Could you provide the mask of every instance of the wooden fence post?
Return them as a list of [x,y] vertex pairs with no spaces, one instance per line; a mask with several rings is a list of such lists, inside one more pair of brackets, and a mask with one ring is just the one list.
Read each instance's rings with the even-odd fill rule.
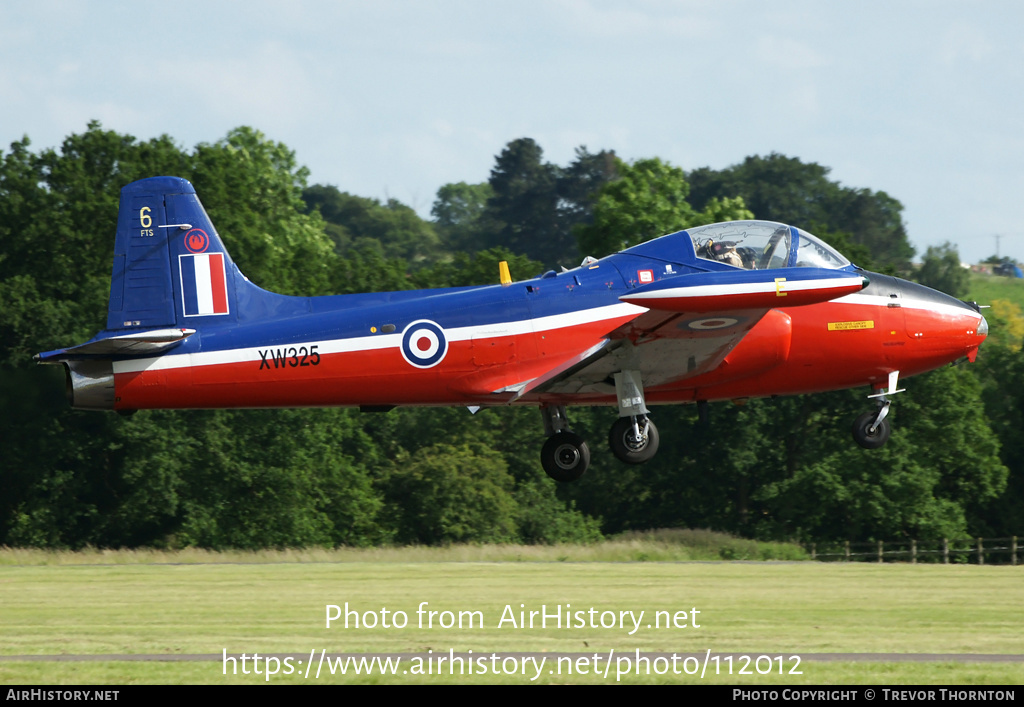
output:
[[[1018,565],[1018,535],[1010,536],[1010,565]],[[984,537],[977,537],[975,550],[978,565],[985,565]],[[942,563],[948,565],[950,561],[950,538],[942,538]],[[911,539],[909,552],[911,564],[916,564],[918,560],[918,544],[916,539]],[[885,552],[883,540],[877,540],[876,559],[878,563],[885,563],[884,556]],[[843,540],[844,558],[846,562],[852,562],[851,541]],[[817,560],[817,552],[816,543],[809,543],[811,560]],[[961,550],[954,549],[954,552],[963,553],[969,563],[969,548],[965,540],[965,548]],[[1007,548],[1000,548],[998,543],[994,546],[990,546],[992,552],[998,553]],[[903,551],[897,549],[892,551],[896,556],[901,555]],[[868,552],[860,553],[866,557]],[[925,550],[926,554],[933,551]]]

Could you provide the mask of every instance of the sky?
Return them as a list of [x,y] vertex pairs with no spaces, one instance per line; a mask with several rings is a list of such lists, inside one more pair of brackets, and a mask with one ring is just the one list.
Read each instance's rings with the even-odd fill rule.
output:
[[613,150],[626,161],[655,156],[684,169],[728,167],[751,155],[778,153],[831,168],[830,177],[849,187],[883,191],[902,202],[909,238],[918,251],[950,241],[968,263],[997,253],[1024,261],[1024,228],[1014,215],[1024,193],[1024,2],[861,0],[857,2],[599,0],[384,0],[349,2],[338,0],[177,0],[173,3],[66,0],[5,0],[0,3],[0,152],[27,134],[35,150],[59,146],[66,135],[84,131],[90,120],[143,140],[167,133],[183,148],[218,141],[236,126],[249,125],[293,150],[314,183],[330,184],[359,196],[399,199],[428,218],[437,189],[447,182],[486,182],[495,157],[509,141],[530,136],[544,149],[545,159],[565,166],[579,147]]

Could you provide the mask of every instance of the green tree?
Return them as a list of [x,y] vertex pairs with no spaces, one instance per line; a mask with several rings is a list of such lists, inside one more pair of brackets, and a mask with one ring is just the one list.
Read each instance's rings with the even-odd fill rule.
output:
[[[447,408],[417,408],[399,409],[385,415],[365,415],[367,428],[380,445],[380,453],[391,459],[417,459],[440,440],[451,447],[488,450],[502,459],[515,484],[505,488],[512,502],[515,536],[519,541],[528,543],[589,542],[600,538],[601,525],[598,519],[582,512],[564,499],[560,485],[552,484],[539,465],[540,421],[536,409],[521,407],[486,409],[472,416],[465,409]],[[583,408],[574,418],[578,420],[587,414]],[[392,478],[389,469],[381,472],[383,478]],[[409,503],[423,503],[409,495]],[[425,537],[416,542],[427,542]]]
[[367,240],[353,246],[347,250],[344,257],[339,257],[333,267],[331,293],[336,294],[350,294],[407,290],[415,287],[411,279],[409,262],[401,258],[389,258],[384,255],[381,248],[372,241]]
[[[303,544],[361,544],[401,539],[410,542],[447,542],[472,535],[458,521],[462,480],[425,467],[394,472],[393,459],[433,459],[482,464],[485,502],[473,507],[495,522],[472,537],[491,540],[524,537],[536,542],[595,537],[597,523],[559,501],[550,485],[539,480],[536,463],[517,460],[525,445],[513,443],[501,415],[489,418],[506,433],[486,435],[496,451],[484,451],[469,415],[417,437],[401,434],[411,420],[436,421],[437,411],[404,411],[385,418],[345,410],[174,412],[145,410],[130,417],[70,410],[55,393],[61,386],[59,369],[32,367],[29,356],[36,351],[82,341],[103,327],[120,186],[152,174],[176,174],[192,180],[230,250],[246,274],[269,289],[300,294],[404,289],[423,285],[451,286],[497,282],[497,260],[507,259],[518,277],[534,276],[541,265],[504,249],[447,255],[441,261],[410,268],[404,244],[428,240],[434,228],[397,203],[383,205],[322,187],[304,191],[322,199],[311,207],[302,199],[306,174],[287,148],[246,127],[233,131],[223,140],[184,151],[167,138],[144,142],[91,125],[84,134],[69,136],[60,149],[34,154],[23,139],[0,162],[0,299],[5,307],[0,365],[0,400],[8,414],[0,422],[6,450],[0,462],[0,542],[52,546],[185,545],[255,547]],[[392,481],[413,471],[425,476],[433,492],[452,499],[438,527],[413,519],[419,499],[411,495],[401,529],[394,513],[384,513],[385,492],[397,493]],[[503,471],[504,458],[533,475],[516,480]],[[429,449],[439,437],[469,440],[447,450]],[[327,224],[316,211],[339,218],[338,205],[348,221]],[[340,248],[325,232],[346,237]]]
[[[945,369],[915,379],[893,406],[894,434],[886,449],[865,453],[849,439],[849,423],[864,407],[863,390],[711,407],[708,427],[685,405],[656,409],[663,445],[658,457],[643,467],[628,467],[595,450],[593,468],[579,485],[553,485],[538,468],[539,422],[535,409],[489,409],[474,416],[458,409],[413,409],[366,416],[349,410],[181,412],[144,410],[131,417],[69,410],[59,396],[60,370],[31,365],[32,352],[83,341],[104,325],[119,188],[132,180],[161,173],[191,178],[243,272],[268,289],[303,294],[475,285],[497,282],[497,261],[509,260],[515,279],[533,276],[543,266],[524,252],[488,239],[511,223],[527,250],[559,240],[577,223],[600,255],[682,227],[750,215],[726,182],[737,174],[702,172],[693,180],[720,181],[720,190],[688,204],[686,175],[657,159],[624,165],[611,154],[580,151],[567,168],[546,164],[533,141],[510,143],[485,203],[483,185],[439,195],[436,225],[426,224],[406,208],[305,185],[306,174],[287,148],[246,127],[187,151],[166,137],[142,142],[92,125],[54,149],[33,153],[26,138],[0,156],[0,336],[0,434],[0,543],[51,546],[187,545],[256,547],[307,544],[590,541],[604,531],[679,525],[709,527],[765,538],[858,539],[1019,532],[1024,455],[1018,434],[1024,402],[1024,369],[1017,336],[987,343],[976,366]],[[900,240],[899,204],[880,193],[844,189],[827,180],[827,169],[774,156],[755,162],[751,173],[777,175],[780,184],[759,184],[757,194],[806,216],[805,224],[848,252],[887,237]],[[616,414],[608,408],[573,408],[573,428],[591,440],[603,440]],[[468,252],[446,251],[429,234],[449,236],[459,227]],[[993,327],[1017,315],[992,309]],[[544,257],[566,258],[564,243]],[[486,238],[468,238],[475,222]],[[892,263],[895,252],[871,248]]]
[[500,246],[543,263],[548,267],[577,263],[580,258],[575,235],[575,227],[591,222],[595,197],[602,186],[617,176],[618,162],[613,152],[590,153],[584,146],[577,149],[574,161],[564,168],[543,161],[543,151],[533,139],[523,138],[509,143],[496,160],[489,182],[492,193],[480,223],[484,226],[480,248],[487,246]]
[[970,282],[970,274],[968,269],[963,267],[956,247],[947,242],[940,246],[929,246],[924,257],[922,265],[915,274],[915,279],[922,284],[958,298],[966,296]]
[[298,166],[293,152],[284,145],[269,140],[259,131],[244,127],[231,131],[226,138],[212,145],[202,143],[196,147],[192,160],[194,166],[191,178],[198,194],[237,264],[248,278],[262,287],[286,294],[315,295],[330,293],[331,267],[334,261],[331,241],[324,235],[323,224],[318,215],[304,213],[302,195],[308,173],[307,168]]
[[892,440],[881,450],[868,451],[857,448],[848,438],[850,420],[862,404],[856,391],[815,396],[806,400],[813,425],[800,429],[790,415],[778,430],[783,447],[793,446],[792,464],[778,479],[758,492],[763,510],[760,533],[777,536],[798,533],[806,539],[860,540],[898,538],[933,539],[962,536],[975,530],[969,524],[972,509],[997,498],[1005,486],[1007,471],[999,459],[999,442],[983,412],[980,387],[972,372],[965,368],[944,368],[908,381],[908,393],[897,398],[890,415],[894,425]]
[[340,410],[276,410],[272,411],[216,411],[190,414],[187,425],[200,453],[193,454],[188,470],[183,474],[184,488],[179,526],[174,533],[174,543],[216,548],[235,547],[249,548],[324,545],[366,545],[390,539],[392,532],[386,519],[380,516],[384,503],[363,463],[375,460],[375,450],[352,412]]
[[418,288],[432,288],[491,285],[499,283],[499,263],[503,261],[507,262],[513,280],[523,280],[538,276],[542,271],[542,264],[525,256],[515,254],[499,246],[472,254],[461,252],[455,253],[450,260],[416,272],[413,278]]
[[621,162],[612,151],[589,152],[584,145],[575,149],[575,159],[560,172],[557,189],[559,197],[559,211],[563,229],[572,234],[578,228],[591,222],[595,203],[603,187],[618,178]]
[[1004,300],[993,300],[992,308],[984,311],[992,332],[981,349],[976,364],[971,367],[982,383],[985,413],[1001,444],[1000,458],[1009,471],[1005,490],[998,497],[973,505],[969,512],[972,528],[976,535],[1015,536],[1024,525],[1024,505],[1019,501],[1024,495],[1024,439],[1020,434],[1024,421],[1024,355],[1021,348],[1021,333],[1024,329],[1024,323],[1019,306]]
[[596,200],[592,222],[577,229],[580,250],[599,257],[630,247],[655,237],[694,226],[726,220],[735,220],[753,217],[745,208],[743,199],[711,199],[703,212],[696,212],[687,200],[689,187],[683,170],[663,162],[658,157],[638,161],[630,165],[619,164],[617,179],[604,185]]
[[494,227],[487,222],[486,209],[488,201],[495,195],[489,183],[471,184],[459,182],[442,185],[439,189],[431,211],[436,227],[445,246],[449,250],[472,252],[487,246],[489,232]]
[[335,186],[314,185],[303,190],[302,197],[309,212],[318,212],[327,223],[326,232],[333,242],[336,253],[344,257],[354,248],[363,249],[376,248],[384,259],[402,259],[413,266],[436,259],[440,242],[433,225],[419,217],[414,210],[394,199],[390,199],[384,204],[375,199],[356,196],[341,192]]
[[487,215],[498,226],[494,236],[496,240],[487,245],[499,245],[551,265],[563,255],[568,254],[575,259],[574,244],[566,242],[558,228],[558,201],[557,188],[558,170],[556,166],[542,161],[543,151],[533,139],[523,138],[509,143],[497,158],[489,180],[493,196],[488,200]]
[[397,540],[406,543],[445,544],[456,542],[509,542],[516,539],[515,521],[516,505],[510,494],[514,483],[501,456],[495,452],[478,445],[453,446],[439,443],[418,450],[415,456],[400,455],[384,479],[390,514],[397,519]]
[[691,171],[688,176],[692,189],[689,197],[695,208],[702,209],[715,197],[740,196],[757,218],[791,224],[815,233],[847,234],[852,243],[865,247],[879,267],[907,270],[914,251],[908,240],[902,220],[902,205],[886,193],[844,187],[828,178],[830,168],[772,152],[768,157],[750,156],[741,163],[722,170],[702,168]]

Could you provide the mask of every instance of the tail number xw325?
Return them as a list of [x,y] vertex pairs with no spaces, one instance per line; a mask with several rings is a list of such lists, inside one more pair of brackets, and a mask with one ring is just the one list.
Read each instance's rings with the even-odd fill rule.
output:
[[310,346],[289,347],[261,350],[257,351],[261,358],[259,370],[267,369],[268,370],[282,368],[295,368],[319,365],[321,358],[317,351],[318,345],[308,345]]

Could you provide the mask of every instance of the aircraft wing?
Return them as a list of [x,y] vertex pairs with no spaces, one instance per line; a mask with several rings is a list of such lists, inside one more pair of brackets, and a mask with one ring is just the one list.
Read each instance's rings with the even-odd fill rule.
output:
[[623,301],[646,307],[647,311],[612,331],[599,344],[526,383],[518,390],[514,400],[525,396],[599,394],[614,390],[612,374],[625,369],[641,371],[645,388],[651,388],[694,377],[716,369],[757,324],[767,318],[765,329],[766,344],[777,345],[777,339],[784,337],[788,347],[789,317],[775,309],[819,303],[857,292],[867,285],[867,277],[854,272],[816,268],[788,268],[783,269],[697,273],[666,279],[640,287],[619,298]]

